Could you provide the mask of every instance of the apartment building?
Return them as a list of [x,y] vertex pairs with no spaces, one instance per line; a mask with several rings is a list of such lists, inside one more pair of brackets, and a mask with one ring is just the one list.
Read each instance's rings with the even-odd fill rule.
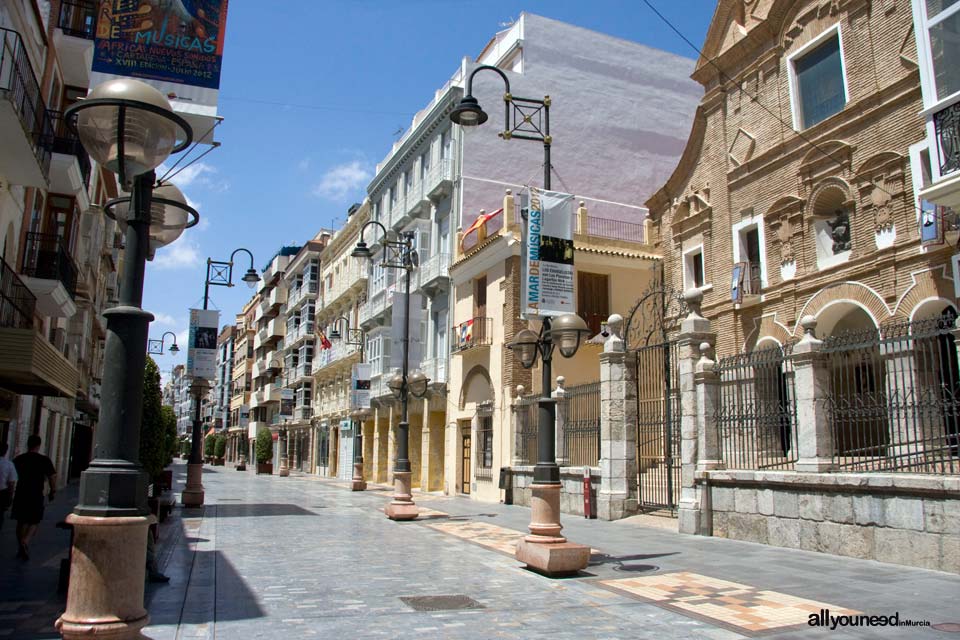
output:
[[311,473],[314,458],[312,416],[313,383],[312,368],[316,353],[315,314],[320,287],[321,263],[325,257],[325,248],[332,234],[330,230],[321,230],[301,248],[288,264],[284,275],[287,297],[285,308],[286,327],[283,356],[284,360],[283,387],[287,398],[281,398],[281,416],[285,424],[280,440],[283,455],[287,457],[287,468]]
[[[251,371],[252,386],[250,398],[250,431],[253,438],[259,430],[268,429],[273,433],[275,442],[279,439],[279,433],[284,421],[281,415],[281,400],[283,387],[284,343],[286,332],[285,306],[288,292],[284,274],[290,262],[300,250],[301,246],[283,246],[269,260],[262,272],[260,286],[255,296],[258,301],[254,311],[253,360]],[[275,444],[274,463],[278,469],[283,450]]]
[[[369,201],[354,206],[347,211],[345,224],[331,236],[321,258],[320,294],[316,304],[315,322],[320,339],[316,343],[312,369],[313,395],[313,421],[315,430],[316,474],[351,479],[354,453],[353,424],[349,416],[350,411],[349,392],[353,365],[361,361],[366,340],[359,322],[360,307],[367,295],[367,265],[351,255],[361,229],[370,217]],[[372,431],[372,423],[367,428]]]
[[238,462],[242,459],[253,460],[253,440],[256,435],[250,425],[250,399],[252,387],[252,370],[255,352],[253,346],[255,331],[255,314],[259,304],[259,295],[255,295],[244,306],[242,312],[236,316],[235,322],[231,392],[230,403],[230,426],[228,430],[228,459],[232,462]]
[[216,375],[212,391],[214,398],[214,410],[213,421],[217,430],[225,432],[229,430],[231,414],[230,407],[233,374],[235,325],[225,325],[218,334],[217,349]]
[[64,126],[62,110],[87,93],[93,47],[93,3],[39,3],[33,0],[19,0],[0,5],[0,136],[5,143],[0,151],[0,386],[0,438],[10,444],[14,456],[25,450],[27,436],[35,432],[43,438],[43,451],[55,461],[61,484],[78,475],[89,461],[99,408],[105,322],[101,313],[117,296],[122,244],[114,223],[105,217],[98,206],[118,193],[114,176],[93,165],[75,136]]

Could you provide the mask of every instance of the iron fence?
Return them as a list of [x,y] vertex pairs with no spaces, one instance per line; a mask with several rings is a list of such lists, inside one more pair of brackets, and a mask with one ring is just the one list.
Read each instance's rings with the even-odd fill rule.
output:
[[26,236],[26,244],[21,272],[24,275],[41,279],[59,280],[71,298],[75,298],[77,283],[77,268],[70,254],[61,237],[55,234],[48,234],[29,232]]
[[798,457],[796,414],[795,378],[791,359],[792,343],[782,347],[777,345],[723,358],[717,364],[719,379],[719,400],[715,415],[721,459],[729,469],[792,469]]
[[539,396],[535,395],[528,395],[520,398],[516,405],[517,417],[516,453],[515,458],[521,466],[532,466],[536,464],[538,455],[538,418]]
[[0,257],[0,327],[22,329],[32,328],[36,302],[36,298],[8,264]]
[[640,223],[628,221],[588,216],[586,233],[591,236],[623,240],[635,242],[644,242],[644,225]]
[[35,155],[45,177],[49,173],[51,153],[50,144],[53,134],[53,128],[43,100],[40,85],[30,63],[22,38],[18,32],[0,27],[0,96],[10,101],[20,120],[26,134],[31,140]]
[[60,10],[58,25],[66,35],[90,40],[94,39],[96,28],[96,3],[92,0],[62,0]]
[[475,479],[488,481],[492,480],[493,454],[493,421],[492,416],[482,416],[478,418],[477,431],[477,446],[475,447],[476,455],[474,474]]
[[560,466],[588,466],[595,467],[599,465],[600,449],[600,382],[572,386],[565,389],[561,407],[557,407],[563,414],[562,428],[559,434],[557,450]]
[[490,345],[492,336],[492,318],[488,317],[475,317],[456,326],[451,329],[451,352],[457,352],[467,350],[479,346]]
[[844,470],[947,474],[960,474],[960,375],[955,337],[956,315],[951,311],[941,316],[917,321],[891,323],[880,328],[839,333],[823,340],[830,370],[830,384],[827,395],[837,468]]

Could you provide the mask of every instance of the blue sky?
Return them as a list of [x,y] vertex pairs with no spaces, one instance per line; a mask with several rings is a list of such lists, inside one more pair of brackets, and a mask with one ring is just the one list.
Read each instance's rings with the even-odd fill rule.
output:
[[[260,270],[282,244],[301,244],[323,226],[336,226],[351,203],[361,201],[374,168],[409,124],[412,116],[455,71],[462,56],[476,56],[494,33],[525,10],[693,58],[697,55],[639,0],[472,1],[466,0],[286,0],[269,2],[233,0],[229,6],[218,110],[225,119],[216,136],[223,145],[173,179],[201,213],[201,224],[164,249],[147,268],[144,307],[155,314],[150,338],[172,330],[185,343],[189,307],[201,307],[206,258],[225,260],[237,246],[251,249]],[[709,0],[650,0],[692,42],[700,47],[716,3]],[[221,309],[221,324],[230,323],[251,294],[242,283],[234,288],[212,287],[211,308]],[[163,373],[185,360],[186,348],[178,356],[166,355],[157,360]],[[248,265],[240,263],[238,278]]]

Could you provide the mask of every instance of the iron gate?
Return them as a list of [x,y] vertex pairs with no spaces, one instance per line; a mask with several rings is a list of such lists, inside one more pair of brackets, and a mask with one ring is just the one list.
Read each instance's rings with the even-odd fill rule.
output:
[[686,305],[680,294],[665,285],[662,267],[658,267],[650,286],[630,311],[624,330],[625,347],[634,353],[636,361],[637,409],[637,492],[639,509],[647,511],[660,510],[675,512],[679,498],[680,478],[680,392],[676,330],[686,311]]

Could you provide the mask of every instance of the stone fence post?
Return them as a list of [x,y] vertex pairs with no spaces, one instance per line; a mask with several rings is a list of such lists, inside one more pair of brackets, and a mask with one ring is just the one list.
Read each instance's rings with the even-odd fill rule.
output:
[[556,400],[555,441],[555,448],[557,464],[561,467],[567,466],[568,460],[567,452],[565,444],[565,428],[568,409],[565,399],[565,376],[556,376],[556,387],[551,396]]
[[625,344],[620,334],[624,318],[615,313],[608,320],[608,327],[611,333],[604,344],[604,350],[600,357],[601,431],[600,470],[601,475],[597,509],[598,517],[607,520],[618,519],[635,513],[637,508],[636,478],[637,474],[637,462],[636,431],[637,420],[636,355],[625,350]]
[[678,337],[678,357],[677,368],[680,386],[680,495],[678,509],[679,531],[685,533],[700,533],[701,501],[701,492],[696,483],[697,466],[702,457],[700,446],[703,430],[710,427],[704,421],[703,407],[699,401],[702,390],[698,384],[698,367],[704,345],[708,346],[715,337],[710,331],[710,322],[701,315],[702,292],[698,289],[690,289],[683,296],[689,310],[688,315],[682,320]]
[[511,460],[511,467],[515,468],[526,464],[521,457],[521,452],[523,449],[523,440],[521,426],[521,416],[520,418],[521,402],[525,390],[523,385],[517,385],[516,390],[516,394],[511,403],[511,418],[512,438],[514,445]]
[[823,351],[823,342],[815,337],[816,319],[812,316],[805,316],[800,323],[805,335],[793,348],[793,359],[796,394],[798,457],[795,467],[797,471],[814,472],[831,471],[834,467],[834,439],[827,400],[830,384],[830,370]]

